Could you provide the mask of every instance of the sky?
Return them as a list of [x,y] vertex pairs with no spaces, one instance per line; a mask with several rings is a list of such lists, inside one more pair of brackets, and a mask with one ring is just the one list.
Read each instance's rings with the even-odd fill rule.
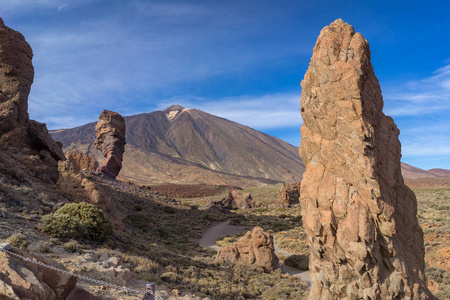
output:
[[440,168],[450,169],[450,17],[450,1],[381,1],[253,0],[205,1],[99,0],[0,0],[0,16],[8,26],[22,33],[33,49],[35,77],[29,98],[29,117],[47,124],[49,129],[71,128],[95,121],[103,109],[115,110],[125,116],[161,110],[175,103],[187,108],[196,108],[254,128],[299,146],[301,137],[299,131],[302,121],[299,110],[301,90],[300,83],[307,69],[315,42],[322,28],[339,18],[349,23],[369,41],[375,73],[380,82],[385,104],[384,113],[393,117],[401,133],[403,162],[423,169]]

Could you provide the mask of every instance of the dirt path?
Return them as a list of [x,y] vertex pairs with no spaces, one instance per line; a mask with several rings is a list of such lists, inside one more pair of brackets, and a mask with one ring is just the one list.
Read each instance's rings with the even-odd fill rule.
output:
[[206,231],[202,236],[199,241],[199,246],[206,247],[210,249],[218,250],[222,247],[215,245],[216,240],[220,237],[226,235],[230,235],[238,233],[244,231],[253,229],[251,227],[241,226],[237,226],[229,225],[230,220],[220,222],[213,225],[209,228]]
[[[202,236],[199,241],[199,245],[211,249],[218,251],[221,247],[216,245],[215,243],[218,238],[225,235],[230,235],[238,233],[244,231],[253,229],[251,227],[241,226],[237,226],[229,225],[230,220],[217,223],[208,228]],[[298,277],[303,281],[311,284],[311,277],[309,271],[302,271],[298,269],[284,265],[280,265],[283,272]],[[276,244],[274,239],[274,245],[275,253],[280,254],[284,256],[289,256],[293,254],[279,248]]]

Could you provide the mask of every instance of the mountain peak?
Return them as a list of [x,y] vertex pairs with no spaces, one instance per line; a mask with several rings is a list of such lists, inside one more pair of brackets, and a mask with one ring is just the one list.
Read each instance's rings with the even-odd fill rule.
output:
[[176,105],[171,105],[171,106],[163,110],[163,112],[177,111],[182,110],[185,108],[179,105],[175,104]]
[[181,112],[185,110],[185,108],[179,105],[171,105],[171,106],[163,110],[163,111],[166,115],[169,120],[172,121],[175,117],[176,116]]

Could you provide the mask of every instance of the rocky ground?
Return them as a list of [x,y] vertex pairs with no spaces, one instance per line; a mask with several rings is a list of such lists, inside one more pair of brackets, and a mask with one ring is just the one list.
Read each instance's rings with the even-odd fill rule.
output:
[[[14,247],[23,249],[28,253],[34,253],[52,258],[61,263],[68,269],[82,275],[142,290],[146,282],[156,282],[161,295],[184,295],[215,298],[224,297],[230,298],[303,299],[307,293],[307,284],[297,278],[284,274],[279,270],[268,274],[260,267],[245,267],[215,260],[216,252],[198,246],[198,241],[203,231],[214,222],[230,218],[237,223],[246,218],[240,211],[228,212],[200,209],[192,203],[177,200],[156,194],[148,188],[125,182],[110,180],[88,172],[78,174],[69,169],[66,163],[62,163],[62,175],[58,184],[54,186],[49,186],[27,181],[19,176],[13,168],[6,167],[0,170],[0,225],[1,229],[0,242],[10,241]],[[103,208],[110,218],[114,227],[114,234],[102,243],[85,240],[72,240],[60,237],[54,237],[42,231],[41,217],[54,211],[64,203],[81,200],[94,203]],[[109,299],[138,299],[138,296],[115,290],[101,284],[92,284],[79,281],[79,285],[94,294]],[[267,229],[278,216],[262,222]]]
[[[144,287],[146,282],[156,282],[159,294],[165,298],[174,297],[207,297],[217,300],[220,296],[244,298],[285,299],[306,299],[308,285],[297,278],[284,274],[279,270],[268,274],[258,267],[250,268],[215,261],[216,252],[198,246],[198,241],[205,229],[215,222],[230,219],[231,224],[251,227],[260,226],[266,231],[275,235],[276,243],[284,250],[298,255],[295,259],[287,260],[284,256],[279,257],[281,263],[301,268],[307,266],[307,248],[298,205],[290,208],[272,207],[278,197],[279,185],[241,190],[242,194],[250,193],[259,207],[247,209],[238,209],[226,212],[213,209],[203,210],[210,200],[219,200],[228,196],[228,190],[215,196],[176,199],[157,194],[150,189],[126,182],[109,180],[88,172],[77,174],[69,170],[62,170],[60,181],[55,186],[43,184],[9,164],[3,153],[0,162],[0,242],[9,241],[31,253],[48,256],[60,262],[68,269],[87,276],[140,290]],[[419,204],[418,217],[425,234],[427,276],[435,282],[433,286],[435,294],[441,298],[449,297],[449,269],[448,260],[450,241],[448,230],[450,191],[449,187],[415,189]],[[41,217],[59,208],[63,202],[80,201],[99,203],[109,215],[115,228],[113,235],[102,243],[83,240],[73,240],[54,237],[42,231]],[[141,299],[137,295],[115,290],[101,284],[95,284],[79,281],[79,285],[94,294],[109,299]],[[218,245],[226,246],[245,234],[226,236],[218,241]]]

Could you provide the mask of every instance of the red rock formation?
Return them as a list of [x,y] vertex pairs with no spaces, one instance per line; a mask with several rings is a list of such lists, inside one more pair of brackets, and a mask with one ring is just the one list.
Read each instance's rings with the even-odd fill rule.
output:
[[5,26],[3,20],[0,18],[0,148],[4,151],[10,151],[40,179],[46,182],[56,182],[58,178],[57,161],[65,159],[60,144],[54,142],[48,132],[45,124],[30,120],[27,111],[29,94],[34,75],[32,60],[33,55],[32,50],[21,34]]
[[291,207],[291,206],[299,203],[300,189],[300,183],[291,183],[289,184],[283,183],[280,189],[279,194],[276,201],[276,206],[281,207],[287,208]]
[[29,117],[27,111],[28,105],[27,101],[34,75],[34,69],[32,63],[33,52],[31,48],[20,33],[5,26],[3,20],[0,18],[0,134],[10,131],[17,127],[18,125],[27,126]]
[[360,33],[354,33],[353,27],[339,19],[322,30],[314,48],[309,68],[302,83],[301,110],[304,123],[301,129],[302,140],[299,152],[306,166],[301,186],[301,201],[303,221],[311,251],[310,270],[313,282],[309,299],[434,299],[427,287],[424,271],[424,255],[423,234],[416,217],[417,203],[414,193],[404,184],[400,169],[401,146],[398,138],[399,132],[392,118],[385,116],[382,111],[383,103],[380,87],[371,65],[369,45]]
[[[0,277],[0,295],[5,295],[7,299],[64,299],[71,290],[76,286],[77,280],[75,277],[57,272],[53,270],[39,266],[35,264],[12,257],[4,252],[0,252],[0,274],[7,274],[7,277]],[[45,264],[62,269],[66,269],[62,265],[49,258],[33,255],[34,259]],[[18,250],[10,250],[21,255],[28,256],[28,254]]]
[[79,171],[85,169],[89,171],[94,172],[98,169],[99,165],[95,158],[92,156],[85,154],[85,153],[78,150],[70,150],[65,153],[67,160],[71,162],[75,170]]
[[[0,251],[0,299],[27,299],[46,300],[51,299],[90,300],[100,300],[104,298],[97,297],[86,291],[80,288],[76,288],[77,278],[36,264],[29,261],[22,260]],[[16,249],[10,249],[8,250],[28,258],[30,257],[34,260],[39,262],[59,269],[66,270],[64,266],[50,258],[34,254],[30,254]]]
[[252,198],[251,194],[249,193],[243,193],[236,190],[233,190],[229,192],[229,197],[227,198],[231,199],[232,206],[235,206],[242,209],[247,209],[255,207],[255,202]]
[[263,266],[267,271],[272,272],[278,267],[278,258],[275,254],[274,250],[273,239],[271,235],[263,231],[263,229],[259,227],[255,227],[252,232],[250,231],[243,237],[233,244],[218,251],[216,259],[219,260],[225,260],[234,263],[239,263]]
[[123,154],[125,150],[125,121],[121,115],[115,112],[105,110],[99,115],[99,120],[95,128],[96,132],[96,139],[95,143],[96,148],[100,150],[105,158],[105,160],[100,170],[103,173],[112,178],[116,178],[122,168]]

